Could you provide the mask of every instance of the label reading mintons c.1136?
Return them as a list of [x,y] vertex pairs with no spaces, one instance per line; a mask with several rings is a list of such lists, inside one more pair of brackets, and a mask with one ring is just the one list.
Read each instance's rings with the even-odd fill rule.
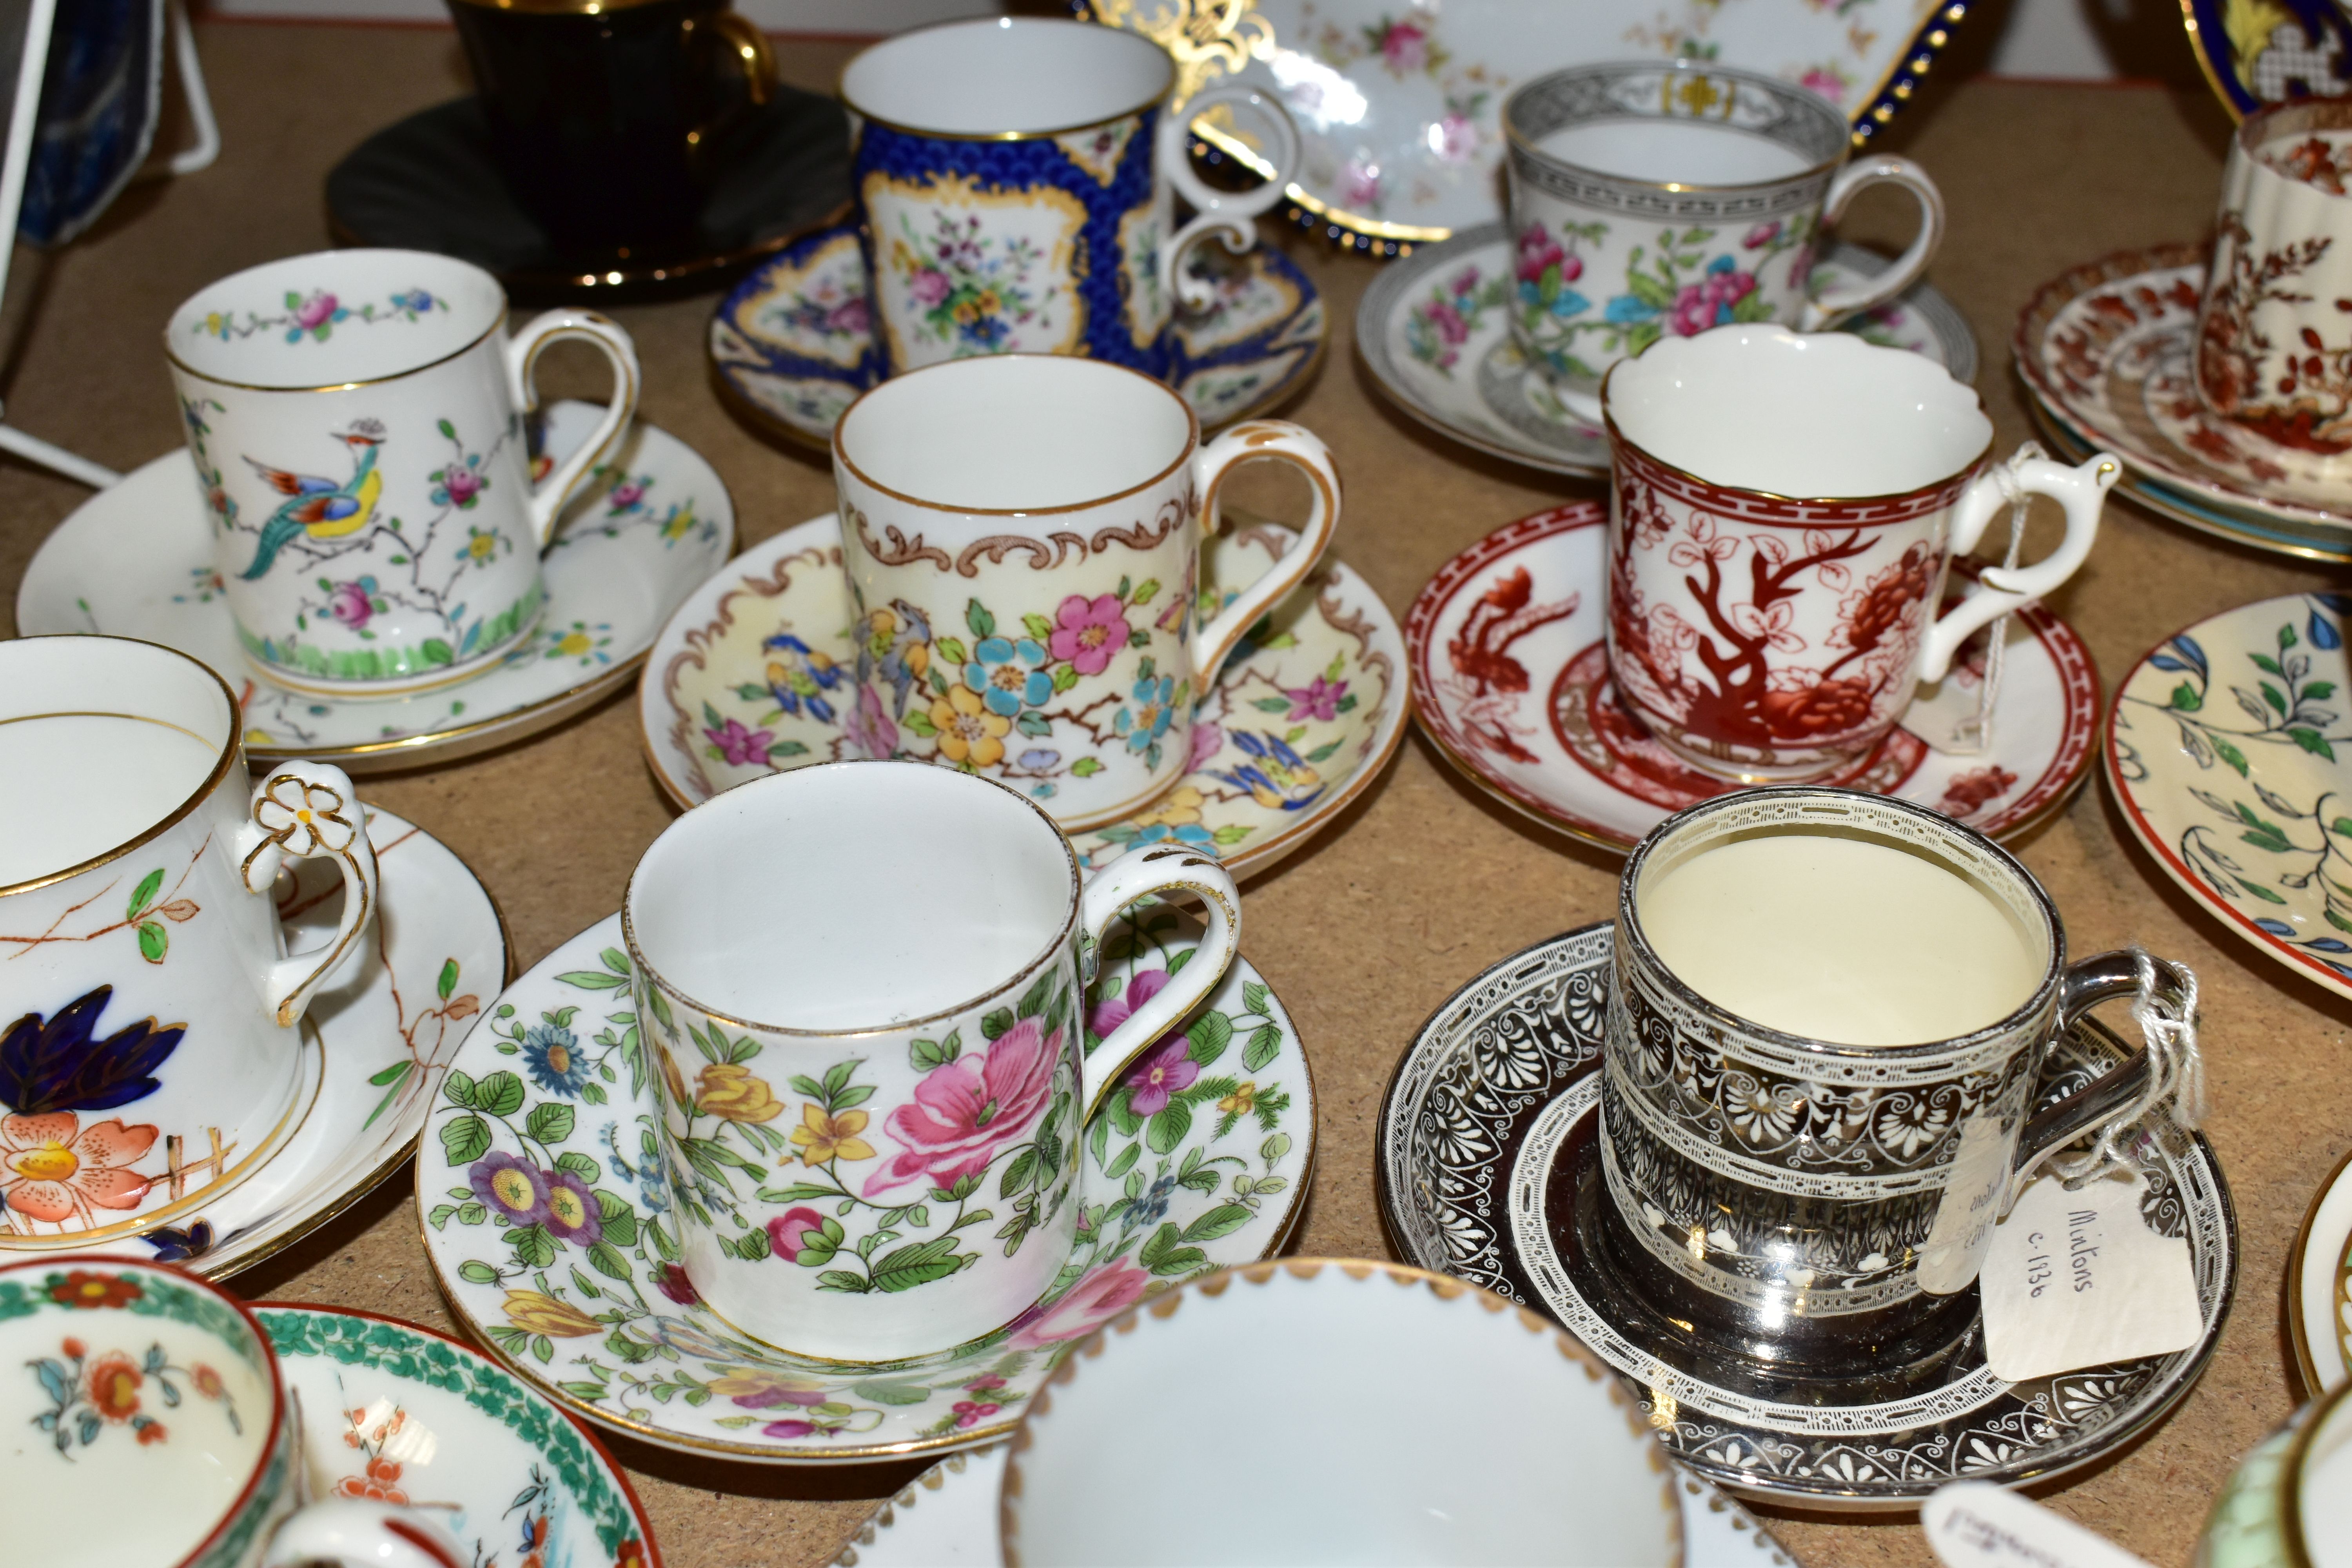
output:
[[2141,1217],[2146,1181],[2137,1175],[2096,1180],[2070,1194],[2053,1175],[2039,1176],[2021,1192],[2007,1218],[1996,1226],[1980,1279],[1989,1363],[1996,1375],[2012,1383],[2186,1348],[2194,1343],[2203,1328],[2188,1241],[2155,1235]]

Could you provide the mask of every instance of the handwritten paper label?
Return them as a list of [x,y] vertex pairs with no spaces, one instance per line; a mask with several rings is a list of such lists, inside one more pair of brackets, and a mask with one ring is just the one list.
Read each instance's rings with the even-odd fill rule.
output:
[[2148,1568],[2145,1563],[2101,1536],[2047,1508],[1985,1481],[1948,1483],[1930,1495],[1922,1508],[1921,1523],[1932,1551],[1946,1568]]
[[2146,1179],[2136,1173],[2096,1180],[2070,1194],[2054,1175],[2038,1176],[2020,1195],[2009,1216],[1995,1227],[1980,1280],[1989,1363],[1996,1375],[2012,1383],[2189,1347],[2201,1333],[2202,1322],[2187,1240],[2161,1237],[2148,1229],[2140,1214]]
[[1948,1183],[1928,1237],[1921,1249],[1918,1284],[1928,1294],[1950,1295],[1966,1289],[1976,1279],[2011,1170],[2011,1143],[2000,1117],[1988,1113],[1976,1116],[1963,1129],[1950,1167]]

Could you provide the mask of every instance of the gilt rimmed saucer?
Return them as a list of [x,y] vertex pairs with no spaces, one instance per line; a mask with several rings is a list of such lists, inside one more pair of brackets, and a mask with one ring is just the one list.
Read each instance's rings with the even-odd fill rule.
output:
[[[1622,854],[1674,811],[1738,786],[1693,771],[1657,743],[1616,700],[1605,650],[1605,506],[1582,500],[1522,518],[1491,533],[1442,566],[1408,611],[1405,630],[1413,710],[1422,728],[1470,782],[1541,824]],[[1984,635],[1970,641],[1940,687],[1916,699],[1904,721],[1866,759],[1819,782],[1885,794],[1929,806],[2000,839],[2025,835],[2063,807],[2088,773],[2097,728],[2099,687],[2088,651],[2073,629],[2038,604],[2011,617],[1989,750],[1966,755],[1935,750],[1925,738],[1976,713],[1982,687]]]
[[2205,279],[2204,247],[2170,244],[2124,251],[2070,270],[2041,287],[2021,311],[2012,343],[2018,372],[2035,398],[2082,439],[2116,453],[2129,469],[2223,513],[2242,512],[2339,535],[2339,552],[2352,544],[2352,458],[2295,449],[2204,409],[2194,380],[2196,327]]
[[[1389,263],[1369,287],[1358,309],[1356,340],[1360,353],[1383,395],[1414,419],[1486,455],[1572,477],[1607,479],[1611,461],[1605,433],[1562,405],[1542,375],[1532,373],[1513,344],[1507,320],[1514,262],[1506,226],[1488,223]],[[1894,301],[1854,318],[1840,330],[1933,358],[1963,383],[1973,381],[1978,359],[1974,337],[1957,308],[1923,282]],[[1857,281],[1881,273],[1889,263],[1860,247],[1838,245],[1816,269],[1823,283]]]
[[[616,913],[572,939],[507,990],[454,1061],[417,1160],[418,1206],[425,1250],[454,1314],[499,1363],[571,1415],[677,1451],[789,1466],[946,1454],[1003,1437],[1064,1352],[1138,1300],[1200,1274],[1278,1252],[1300,1215],[1315,1157],[1315,1100],[1309,1066],[1295,1028],[1265,981],[1241,957],[1186,1026],[1192,1042],[1167,1104],[1146,1119],[1107,1109],[1085,1131],[1078,1246],[1057,1289],[1004,1329],[962,1346],[893,1363],[853,1366],[794,1355],[746,1338],[700,1304],[678,1260],[671,1194],[653,1131],[658,1115],[629,1000],[630,972]],[[1198,926],[1171,909],[1130,909],[1106,935],[1089,1005],[1129,995],[1129,984],[1197,945]],[[567,1237],[487,1215],[477,1188],[519,1161],[588,1187],[597,1212]],[[782,1182],[796,1156],[746,1138],[698,1175],[699,1197],[719,1204],[733,1173]],[[827,1163],[872,1157],[826,1146]]]
[[2341,995],[2352,996],[2352,728],[2343,718],[2352,673],[2343,645],[2352,599],[2333,593],[2263,599],[2206,618],[2179,631],[2141,658],[2119,684],[2106,726],[2105,775],[2135,837],[2170,879],[2242,941]]
[[[1602,921],[1547,940],[1493,966],[1466,984],[1423,1025],[1391,1077],[1374,1149],[1379,1205],[1401,1256],[1547,1311],[1632,1383],[1671,1455],[1710,1481],[1752,1500],[1833,1510],[1908,1511],[1945,1481],[1971,1478],[2011,1486],[2051,1479],[2103,1459],[2158,1420],[2192,1386],[2216,1345],[2234,1292],[2238,1240],[2231,1202],[2210,1144],[2158,1111],[2126,1149],[2149,1189],[2141,1214],[2157,1234],[2188,1238],[2204,1330],[2189,1349],[2012,1384],[1991,1376],[1978,1335],[1951,1358],[1937,1384],[1878,1405],[1843,1404],[1826,1389],[1812,1402],[1707,1382],[1645,1354],[1618,1329],[1624,1313],[1581,1240],[1597,1203],[1602,1203],[1595,1127],[1614,924]],[[2053,1042],[2038,1103],[2047,1103],[2128,1056],[2129,1047],[2096,1021],[2085,1021]]]
[[[306,1067],[319,1080],[307,1112],[281,1149],[255,1173],[176,1226],[152,1229],[136,1237],[158,1257],[212,1278],[226,1278],[264,1260],[334,1218],[376,1186],[407,1156],[423,1125],[440,1078],[487,1000],[506,980],[508,946],[502,921],[489,896],[457,856],[428,833],[380,807],[369,807],[369,834],[381,867],[382,901],[373,939],[314,999],[305,1017]],[[299,861],[277,891],[289,951],[301,951],[332,936],[341,908],[341,881],[332,861]]]
[[2291,1342],[2306,1397],[2315,1398],[2352,1379],[2352,1153],[2347,1153],[2333,1169],[2314,1197],[2290,1250],[2287,1279],[2287,1307]]
[[[997,1503],[1010,1446],[1000,1444],[972,1452],[950,1456],[877,1507],[832,1562],[829,1568],[1003,1568]],[[1683,1568],[1794,1568],[1793,1560],[1746,1509],[1710,1483],[1684,1472],[1674,1478],[1683,1525]]]
[[[755,426],[797,444],[824,448],[837,418],[858,395],[883,379],[886,368],[871,326],[865,258],[856,230],[845,226],[801,239],[753,270],[728,294],[712,315],[705,347],[721,401]],[[1263,243],[1236,257],[1219,245],[1196,245],[1184,260],[1190,274],[1215,290],[1211,306],[1179,314],[1171,327],[1175,353],[1167,381],[1190,404],[1205,431],[1270,412],[1302,389],[1325,353],[1328,314],[1316,285],[1281,250]]]
[[[1189,771],[1130,819],[1076,834],[1073,843],[1091,868],[1139,844],[1173,840],[1214,852],[1236,877],[1260,871],[1302,846],[1375,782],[1403,737],[1403,638],[1385,605],[1358,573],[1331,557],[1247,636],[1196,710]],[[860,754],[843,724],[852,706],[855,656],[836,518],[830,513],[779,533],[730,563],[682,605],[656,642],[638,698],[644,742],[656,782],[683,807],[770,773]],[[1230,601],[1229,579],[1244,585],[1287,549],[1296,535],[1274,524],[1241,525],[1202,542],[1203,615]]]
[[[327,700],[273,686],[246,660],[214,563],[210,529],[188,454],[179,449],[148,463],[84,502],[44,542],[23,578],[15,607],[19,635],[103,631],[161,642],[207,662],[241,695],[247,755],[256,762],[298,757],[331,762],[356,774],[456,760],[536,733],[592,705],[630,679],[670,612],[733,551],[735,511],[724,485],[708,462],[678,438],[640,421],[612,464],[566,510],[544,560],[545,605],[537,630],[482,675],[456,686],[398,700]],[[568,400],[548,407],[534,468],[569,453],[592,433],[600,407]]]
[[477,1564],[541,1563],[583,1568],[659,1568],[662,1559],[642,1506],[621,1467],[593,1435],[470,1346],[415,1324],[360,1310],[266,1301],[253,1307],[304,1416],[302,1455],[312,1498],[380,1501],[415,1509],[451,1533]]

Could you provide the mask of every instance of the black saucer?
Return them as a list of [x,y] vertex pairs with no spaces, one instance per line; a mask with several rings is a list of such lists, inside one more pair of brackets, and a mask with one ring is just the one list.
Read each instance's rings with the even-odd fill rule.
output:
[[563,253],[517,205],[491,160],[487,125],[478,100],[467,96],[423,111],[372,135],[329,174],[325,191],[331,226],[338,243],[421,249],[457,257],[491,270],[515,294],[530,301],[606,302],[677,296],[720,287],[742,268],[845,213],[849,199],[847,125],[842,108],[829,98],[780,85],[773,98],[730,130],[717,154],[722,172],[705,201],[696,233],[656,250]]

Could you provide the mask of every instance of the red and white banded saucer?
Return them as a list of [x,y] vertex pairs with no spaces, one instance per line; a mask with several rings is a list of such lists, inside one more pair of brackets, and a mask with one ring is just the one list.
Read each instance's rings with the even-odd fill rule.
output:
[[[1617,700],[1604,650],[1606,507],[1588,500],[1536,513],[1497,530],[1446,563],[1417,595],[1405,624],[1413,717],[1470,782],[1541,824],[1614,852],[1627,852],[1656,824],[1685,806],[1738,786],[1694,771],[1654,740]],[[2086,776],[2094,754],[2100,695],[2095,669],[2081,637],[2047,608],[2036,605],[2011,617],[1989,751],[1969,755],[1938,752],[1918,732],[1975,711],[1984,666],[1982,637],[1965,650],[1936,695],[1916,700],[1905,721],[1866,759],[1819,782],[1882,793],[1929,806],[2000,840],[2021,837],[2061,810]]]

